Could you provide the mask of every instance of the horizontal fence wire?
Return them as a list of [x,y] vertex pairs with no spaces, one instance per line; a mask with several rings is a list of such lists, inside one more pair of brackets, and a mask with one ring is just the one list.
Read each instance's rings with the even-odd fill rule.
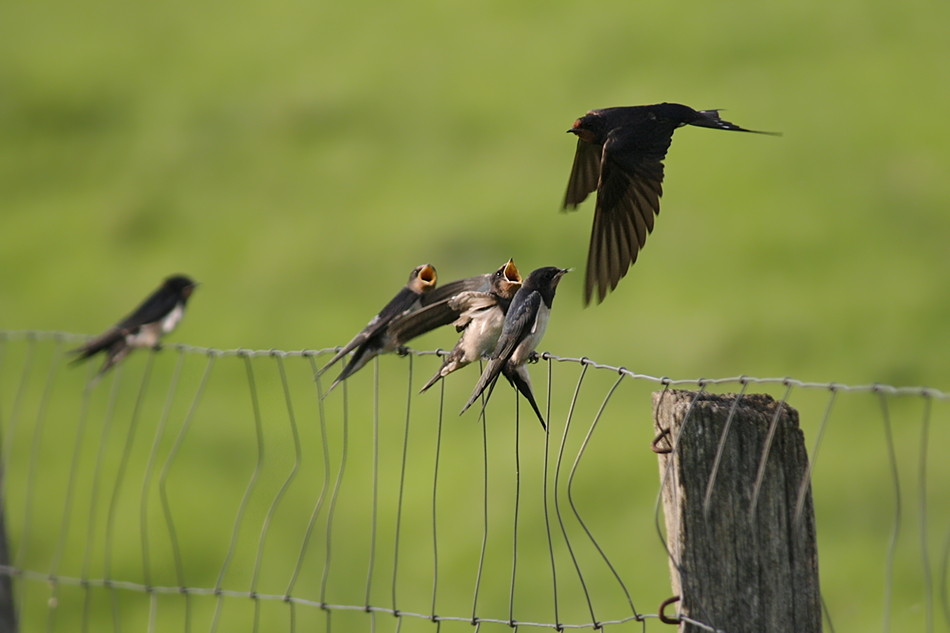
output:
[[[659,515],[662,472],[656,472],[649,393],[673,388],[745,394],[762,390],[799,409],[810,454],[808,477],[799,486],[798,511],[808,490],[814,491],[827,629],[937,630],[950,624],[947,575],[950,550],[950,467],[928,455],[950,440],[945,420],[950,393],[938,389],[751,377],[676,379],[633,372],[624,367],[544,353],[529,371],[550,429],[543,433],[532,411],[508,389],[497,388],[491,402],[457,415],[477,377],[477,367],[454,373],[424,395],[416,393],[446,352],[406,350],[377,360],[329,394],[316,372],[337,349],[291,351],[207,348],[175,343],[157,352],[137,352],[96,383],[96,362],[70,368],[68,350],[87,337],[63,332],[0,331],[0,457],[3,469],[2,499],[11,554],[0,573],[13,581],[14,603],[23,630],[306,630],[503,628],[658,630],[676,561],[670,561]],[[712,623],[684,619],[700,630],[718,631]],[[748,485],[757,491],[766,470]],[[717,482],[713,466],[708,493]]]
[[[853,385],[836,382],[806,381],[790,377],[759,377],[744,375],[714,378],[703,377],[678,379],[635,372],[623,366],[616,366],[597,362],[587,357],[565,357],[545,352],[538,355],[539,359],[553,362],[577,364],[620,374],[636,380],[642,380],[672,387],[712,387],[722,385],[778,385],[797,388],[827,390],[832,392],[859,393],[869,392],[903,396],[918,396],[940,400],[950,400],[950,391],[924,386],[896,386],[880,383]],[[164,348],[190,354],[206,355],[212,357],[242,356],[251,357],[298,357],[313,358],[338,352],[339,347],[293,350],[232,348],[220,349],[180,343],[166,343]],[[87,340],[90,336],[62,331],[0,330],[0,340],[52,340],[75,343]],[[416,350],[405,347],[402,352],[416,356],[445,356],[450,350]]]

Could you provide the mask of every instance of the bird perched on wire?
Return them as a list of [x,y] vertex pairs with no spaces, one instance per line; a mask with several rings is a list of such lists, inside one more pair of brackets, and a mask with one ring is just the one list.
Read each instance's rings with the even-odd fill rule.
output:
[[[507,263],[494,272],[461,279],[441,285],[423,296],[418,309],[409,311],[395,318],[389,328],[388,334],[394,348],[400,347],[415,338],[438,328],[455,322],[461,315],[460,305],[457,298],[469,292],[478,293],[488,293],[492,290],[493,281],[508,264]],[[520,276],[512,261],[508,276],[517,276],[517,281],[520,285]]]
[[[444,310],[448,310],[454,317],[453,324],[461,336],[452,351],[445,357],[439,371],[421,388],[420,393],[424,392],[445,376],[489,354],[497,343],[508,308],[515,293],[521,287],[522,277],[511,258],[490,275],[488,291],[469,290],[461,292],[445,301]],[[430,321],[427,314],[439,307],[434,305],[404,316],[404,321]]]
[[532,271],[525,279],[513,299],[504,320],[501,334],[484,370],[469,399],[459,414],[464,413],[487,389],[486,402],[489,398],[499,377],[502,373],[509,381],[528,401],[545,430],[546,423],[533,395],[529,375],[525,365],[532,356],[546,329],[557,286],[561,278],[570,270],[554,267],[544,267]]
[[174,275],[165,279],[160,287],[151,294],[128,316],[101,334],[70,352],[80,355],[71,362],[76,363],[81,362],[100,352],[105,353],[105,360],[96,377],[96,381],[112,367],[122,360],[135,348],[148,348],[159,349],[161,338],[172,331],[182,319],[187,301],[198,284],[185,275]]
[[588,255],[584,295],[585,304],[589,304],[595,292],[600,303],[632,266],[654,225],[654,216],[658,214],[664,174],[663,163],[675,129],[684,125],[763,134],[775,134],[746,129],[720,118],[717,110],[698,111],[681,104],[662,103],[653,105],[616,107],[592,110],[576,120],[567,132],[577,136],[577,147],[562,209],[575,209],[596,189],[597,197]]
[[417,309],[421,306],[422,297],[433,290],[437,283],[437,273],[435,268],[429,264],[424,264],[414,268],[406,284],[358,334],[335,354],[327,364],[316,373],[318,378],[351,351],[355,350],[352,358],[329,388],[327,394],[337,385],[364,366],[368,361],[379,354],[397,348],[390,336],[389,329],[394,319],[409,311]]

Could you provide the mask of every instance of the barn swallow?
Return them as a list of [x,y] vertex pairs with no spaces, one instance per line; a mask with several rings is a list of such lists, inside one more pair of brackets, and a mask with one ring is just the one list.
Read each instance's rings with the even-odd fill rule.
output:
[[[388,330],[392,345],[396,348],[400,347],[415,338],[443,326],[451,324],[459,318],[460,312],[456,306],[455,298],[468,292],[487,293],[491,291],[493,278],[499,271],[449,282],[431,290],[421,297],[419,309],[408,311],[394,318]],[[512,274],[517,274],[517,270],[512,263]]]
[[585,286],[585,304],[589,304],[596,288],[599,303],[613,290],[635,261],[654,225],[654,217],[658,212],[664,174],[663,163],[675,129],[685,125],[763,134],[776,134],[746,129],[721,119],[717,110],[696,111],[682,104],[663,103],[652,105],[594,109],[575,121],[567,132],[578,136],[577,147],[562,209],[575,209],[596,189],[597,197],[588,256]]
[[[453,324],[461,336],[454,348],[443,360],[441,368],[421,389],[420,393],[424,392],[445,376],[487,355],[495,348],[512,298],[521,285],[522,281],[520,274],[511,258],[491,275],[489,291],[465,291],[447,300],[447,306],[457,317]],[[426,310],[424,309],[408,317],[410,318]]]
[[420,304],[422,308],[427,307],[436,303],[445,302],[452,297],[464,291],[474,291],[485,292],[490,289],[491,276],[495,273],[487,273],[442,284],[428,292],[421,297]]
[[407,283],[377,315],[316,374],[318,378],[338,361],[351,351],[356,350],[350,361],[329,388],[327,394],[340,382],[344,380],[361,368],[371,359],[381,353],[395,349],[396,345],[389,334],[389,327],[395,318],[420,306],[421,298],[436,287],[437,275],[435,268],[428,263],[414,268]]
[[185,306],[197,284],[187,276],[175,275],[165,279],[161,286],[148,297],[127,317],[98,336],[70,352],[80,354],[71,362],[78,363],[100,352],[105,352],[105,360],[97,375],[96,380],[114,365],[119,362],[135,348],[148,348],[159,349],[162,336],[172,331],[179,323],[183,315]]
[[505,317],[501,334],[485,368],[469,400],[460,413],[464,413],[487,388],[486,401],[490,397],[499,376],[503,374],[508,380],[529,402],[545,430],[546,424],[532,392],[529,374],[525,366],[544,334],[549,318],[557,286],[562,276],[571,270],[554,267],[545,267],[533,271],[525,278],[520,289],[516,293]]

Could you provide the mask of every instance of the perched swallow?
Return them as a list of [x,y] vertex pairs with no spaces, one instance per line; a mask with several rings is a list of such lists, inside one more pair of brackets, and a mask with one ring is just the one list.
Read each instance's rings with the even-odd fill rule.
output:
[[[487,273],[442,284],[423,295],[420,302],[420,306],[424,308],[434,304],[444,302],[458,294],[465,291],[477,291],[484,292],[490,289],[491,278],[494,273]],[[452,321],[451,320],[442,325]]]
[[[455,298],[468,292],[487,293],[491,291],[493,278],[499,273],[494,272],[454,281],[441,285],[422,296],[419,308],[404,313],[394,318],[388,329],[388,335],[393,348],[398,348],[415,338],[443,326],[451,324],[461,316]],[[513,274],[517,274],[517,268],[512,264]]]
[[685,125],[764,134],[775,134],[745,129],[720,118],[717,110],[696,111],[686,105],[663,103],[652,105],[594,109],[575,121],[569,132],[578,136],[577,147],[562,209],[575,209],[596,189],[597,197],[589,249],[585,285],[585,304],[589,304],[595,290],[600,303],[632,266],[654,225],[654,216],[658,213],[664,173],[663,163],[675,129]]
[[435,288],[437,281],[436,269],[428,263],[414,268],[407,283],[377,315],[316,374],[318,378],[338,361],[351,351],[356,350],[352,358],[327,391],[328,394],[338,383],[347,378],[361,368],[370,360],[378,354],[395,349],[396,345],[389,334],[389,328],[394,319],[410,310],[418,309],[421,304],[421,298]]
[[175,275],[164,280],[163,284],[127,317],[100,335],[70,352],[80,354],[72,363],[78,363],[102,351],[105,351],[105,360],[97,375],[97,379],[136,348],[147,348],[159,349],[162,336],[172,331],[180,321],[183,315],[185,306],[197,284],[187,276]]
[[545,267],[533,271],[526,277],[513,299],[504,320],[502,331],[495,348],[469,400],[460,413],[464,413],[487,388],[486,401],[490,397],[499,376],[503,374],[509,381],[529,402],[544,428],[546,424],[532,392],[529,374],[525,366],[545,332],[557,286],[562,276],[571,270],[554,267]]
[[[511,258],[490,276],[490,287],[487,292],[477,291],[465,291],[447,300],[447,308],[457,315],[453,324],[461,336],[454,348],[443,360],[442,368],[421,388],[420,393],[424,392],[445,376],[489,354],[496,346],[508,308],[514,295],[521,286],[522,280],[519,272]],[[427,310],[427,308],[408,316],[410,318]]]

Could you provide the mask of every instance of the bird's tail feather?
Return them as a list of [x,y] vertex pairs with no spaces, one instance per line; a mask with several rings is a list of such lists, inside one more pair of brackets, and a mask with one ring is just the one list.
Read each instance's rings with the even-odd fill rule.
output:
[[348,353],[348,350],[345,350],[345,348],[341,348],[326,364],[315,373],[315,377],[320,377],[335,364]]
[[719,115],[720,109],[705,110],[698,111],[699,116],[688,122],[691,125],[710,128],[770,135],[780,136],[781,134],[776,132],[753,130],[744,128],[723,119]]
[[537,403],[534,397],[530,383],[527,378],[516,371],[517,372],[506,372],[506,376],[511,384],[526,398],[536,414],[542,426],[546,431],[546,423]]
[[433,386],[443,377],[441,367],[440,370],[436,372],[436,374],[430,378],[428,382],[420,389],[419,394],[423,393]]
[[476,385],[470,398],[460,412],[460,415],[470,408],[473,403],[478,399],[487,388],[489,393],[486,396],[486,401],[490,396],[496,382],[501,372],[502,365],[504,361],[496,360],[490,360],[487,366],[480,377]]

